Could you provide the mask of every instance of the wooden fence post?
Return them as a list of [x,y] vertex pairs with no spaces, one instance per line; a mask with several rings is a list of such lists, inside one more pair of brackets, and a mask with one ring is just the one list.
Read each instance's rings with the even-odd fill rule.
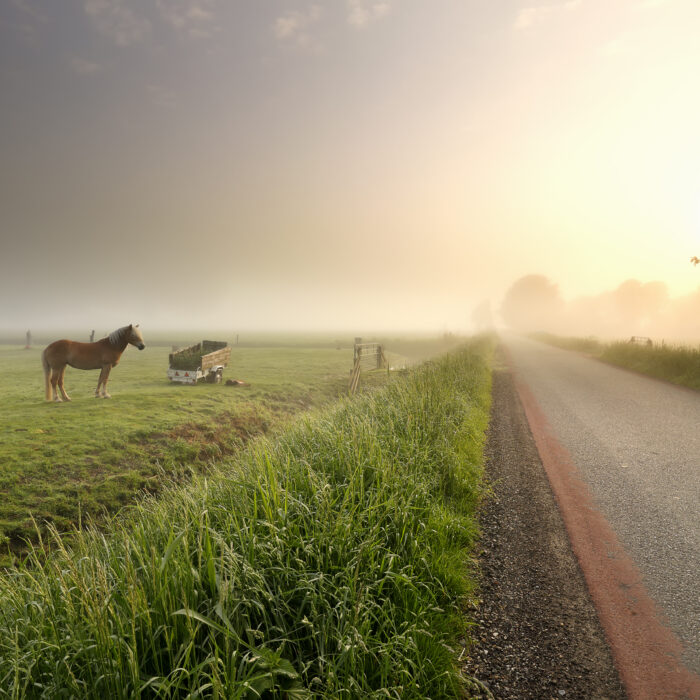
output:
[[367,361],[371,361],[373,355],[375,359],[375,369],[382,369],[385,365],[387,368],[387,374],[389,374],[389,366],[384,351],[383,345],[376,343],[362,343],[362,338],[356,336],[353,351],[353,370],[352,368],[349,384],[349,393],[354,394],[359,384],[363,360]]

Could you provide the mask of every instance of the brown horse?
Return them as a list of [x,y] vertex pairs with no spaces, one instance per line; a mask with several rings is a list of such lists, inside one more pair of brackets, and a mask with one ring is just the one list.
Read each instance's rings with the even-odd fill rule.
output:
[[122,354],[129,343],[140,350],[144,349],[145,345],[137,324],[119,328],[97,342],[85,343],[63,339],[52,343],[42,352],[42,361],[45,377],[46,401],[71,401],[64,388],[64,373],[67,365],[79,369],[101,369],[100,375],[94,397],[109,398],[106,387],[111,368],[117,365]]

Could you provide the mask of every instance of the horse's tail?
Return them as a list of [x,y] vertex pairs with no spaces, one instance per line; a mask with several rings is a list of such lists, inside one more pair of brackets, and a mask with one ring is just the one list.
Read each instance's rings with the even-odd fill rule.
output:
[[47,349],[44,349],[41,356],[42,364],[44,372],[45,380],[45,392],[46,400],[51,401],[53,397],[52,392],[50,381],[51,377],[51,369],[50,365],[46,356]]

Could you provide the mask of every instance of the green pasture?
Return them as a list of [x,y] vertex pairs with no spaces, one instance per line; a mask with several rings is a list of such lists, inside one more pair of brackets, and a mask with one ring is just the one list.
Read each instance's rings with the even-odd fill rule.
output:
[[[193,386],[169,383],[166,375],[170,345],[148,345],[143,352],[129,346],[112,372],[108,386],[112,399],[97,399],[93,396],[99,372],[66,369],[65,387],[72,400],[69,404],[45,402],[40,346],[25,351],[21,346],[0,345],[0,373],[2,377],[0,410],[0,565],[8,563],[49,521],[62,531],[88,516],[99,516],[132,501],[136,492],[157,492],[164,477],[188,478],[192,473],[205,471],[211,463],[239,449],[247,439],[279,427],[300,412],[324,405],[346,394],[353,353],[351,339],[343,344],[326,339],[306,338],[287,339],[270,336],[232,348],[231,359],[223,377],[244,380],[249,386],[235,387],[202,383]],[[399,369],[454,346],[455,338],[419,338],[388,341],[386,354],[391,365]],[[386,371],[364,373],[360,387],[379,386],[387,381]]]
[[3,377],[0,407],[0,543],[11,541],[14,549],[21,547],[21,539],[35,535],[34,518],[39,524],[48,519],[62,529],[86,514],[99,514],[104,508],[111,510],[131,500],[137,490],[156,490],[164,472],[201,470],[212,459],[232,451],[249,436],[265,432],[296,413],[335,399],[345,391],[352,360],[352,349],[279,347],[233,348],[230,365],[223,377],[246,380],[250,386],[234,387],[201,383],[196,386],[171,384],[166,377],[170,347],[148,346],[143,352],[129,347],[111,373],[109,389],[113,399],[96,399],[93,394],[99,373],[67,368],[65,382],[71,403],[51,403],[44,400],[43,373],[40,360],[41,348],[27,350],[0,345],[0,373]]

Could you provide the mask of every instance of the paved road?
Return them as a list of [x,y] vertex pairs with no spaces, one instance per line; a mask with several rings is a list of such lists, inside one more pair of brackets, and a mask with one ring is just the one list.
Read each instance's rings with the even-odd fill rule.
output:
[[566,450],[579,476],[587,486],[595,507],[612,528],[624,550],[641,572],[643,584],[670,628],[682,644],[682,661],[689,670],[700,675],[700,394],[621,370],[587,358],[526,339],[510,337],[504,338],[516,376],[525,386],[546,420],[547,429]]

